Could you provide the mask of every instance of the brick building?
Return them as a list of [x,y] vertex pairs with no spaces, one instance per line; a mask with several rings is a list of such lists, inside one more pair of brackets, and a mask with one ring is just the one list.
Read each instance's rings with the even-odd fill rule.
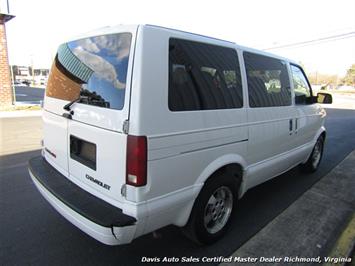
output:
[[9,65],[7,45],[6,32],[5,23],[14,17],[8,14],[0,13],[0,107],[8,106],[13,104],[13,92],[11,82],[11,78]]

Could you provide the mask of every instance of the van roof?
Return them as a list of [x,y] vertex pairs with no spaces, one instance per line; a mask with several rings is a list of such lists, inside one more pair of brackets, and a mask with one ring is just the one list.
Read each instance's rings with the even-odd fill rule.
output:
[[230,46],[231,44],[244,51],[252,52],[276,58],[287,61],[294,64],[299,64],[294,61],[289,59],[272,53],[257,49],[240,45],[234,42],[213,37],[194,33],[176,29],[156,25],[146,24],[133,24],[129,25],[125,24],[118,24],[118,25],[102,27],[71,38],[67,41],[72,41],[92,36],[99,35],[114,33],[121,29],[123,27],[127,28],[148,27],[160,29],[165,31],[174,32],[184,33],[193,36],[218,41],[218,42],[227,44]]
[[223,42],[230,45],[231,44],[235,45],[238,48],[245,51],[253,52],[267,56],[269,56],[288,61],[291,63],[298,64],[298,63],[294,61],[289,59],[272,53],[257,49],[240,45],[234,42],[209,36],[194,33],[180,30],[171,28],[154,25],[148,24],[144,24],[146,25],[141,25],[141,26],[158,28],[164,30],[175,32],[185,33],[191,35],[218,41]]

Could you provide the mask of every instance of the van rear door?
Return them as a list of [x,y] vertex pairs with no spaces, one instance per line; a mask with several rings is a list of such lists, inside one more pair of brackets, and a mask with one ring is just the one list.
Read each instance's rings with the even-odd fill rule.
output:
[[137,27],[128,26],[124,27],[120,26],[118,32],[88,37],[80,39],[63,44],[59,47],[57,55],[53,64],[50,77],[48,81],[46,96],[61,99],[61,110],[57,109],[57,114],[64,116],[67,122],[67,147],[68,175],[70,179],[95,194],[95,190],[104,195],[107,201],[115,200],[122,201],[121,188],[125,183],[126,151],[127,136],[123,131],[123,127],[129,116],[130,89],[134,44]]

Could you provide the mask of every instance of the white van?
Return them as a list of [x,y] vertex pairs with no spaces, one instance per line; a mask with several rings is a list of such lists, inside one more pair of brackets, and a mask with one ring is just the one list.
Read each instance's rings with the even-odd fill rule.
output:
[[323,93],[313,97],[311,87],[301,67],[287,59],[225,41],[195,34],[150,25],[120,26],[97,30],[60,45],[52,67],[46,90],[43,112],[44,137],[42,155],[29,161],[29,171],[35,185],[52,206],[72,223],[97,240],[109,245],[125,244],[140,236],[171,224],[182,227],[190,238],[201,244],[209,244],[220,238],[227,230],[232,212],[238,206],[237,201],[247,190],[300,164],[308,171],[315,171],[321,160],[326,133],[323,125],[326,112],[315,102],[332,103],[331,95]]

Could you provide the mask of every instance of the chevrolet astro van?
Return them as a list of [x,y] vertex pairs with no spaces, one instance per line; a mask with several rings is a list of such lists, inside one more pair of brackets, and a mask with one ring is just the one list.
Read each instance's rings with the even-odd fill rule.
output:
[[43,143],[42,156],[29,160],[29,172],[35,185],[48,202],[64,217],[87,234],[107,245],[129,244],[133,239],[171,224],[182,228],[188,237],[200,244],[209,244],[221,238],[230,224],[232,213],[238,206],[237,200],[249,189],[285,172],[298,165],[310,172],[316,171],[321,161],[326,132],[324,126],[325,110],[317,103],[332,103],[331,95],[322,93],[315,96],[304,72],[298,64],[287,59],[222,40],[152,25],[119,26],[94,31],[60,45],[52,66],[46,90],[43,111]]

